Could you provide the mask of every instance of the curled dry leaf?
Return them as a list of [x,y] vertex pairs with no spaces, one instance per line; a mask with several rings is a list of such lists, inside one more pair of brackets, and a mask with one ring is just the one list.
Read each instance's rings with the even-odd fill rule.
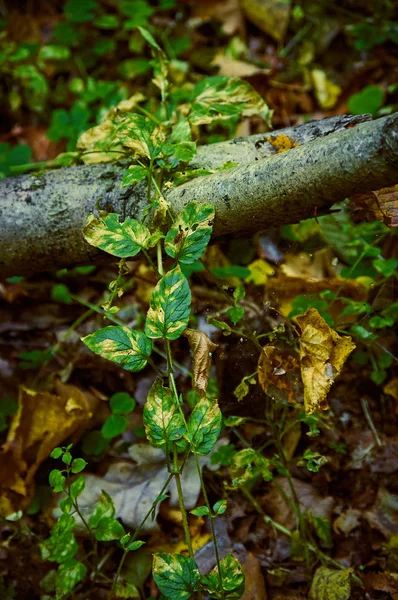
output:
[[326,397],[335,378],[339,375],[348,356],[356,347],[350,336],[340,336],[329,326],[316,309],[310,307],[304,315],[295,317],[302,331],[300,339],[300,354],[301,374],[304,387],[304,404],[306,413],[309,414],[328,409]]
[[56,394],[45,392],[37,392],[21,386],[19,396],[19,407],[10,426],[6,443],[1,454],[0,463],[0,477],[1,487],[0,514],[6,515],[28,506],[33,491],[33,478],[39,466],[49,455],[52,450],[66,439],[72,437],[79,438],[94,413],[98,403],[98,399],[88,392],[84,392],[75,386],[63,384],[59,381],[56,385]]
[[281,396],[289,402],[294,404],[297,400],[299,389],[299,357],[290,351],[280,349],[271,345],[266,345],[261,353],[258,364],[258,376],[260,384],[265,393],[275,395],[275,388],[280,392]]
[[382,221],[389,227],[398,227],[398,183],[397,185],[366,193],[353,196],[350,197],[351,204],[356,210],[355,214],[356,220],[364,219],[371,220],[377,219]]
[[211,366],[212,353],[217,349],[218,345],[212,342],[206,334],[198,330],[190,329],[186,329],[184,335],[188,338],[189,344],[193,352],[193,388],[200,396],[204,396],[206,393]]

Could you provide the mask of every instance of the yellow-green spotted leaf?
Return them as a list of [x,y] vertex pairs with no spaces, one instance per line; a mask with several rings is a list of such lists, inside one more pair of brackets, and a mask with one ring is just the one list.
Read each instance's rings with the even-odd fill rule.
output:
[[152,293],[149,309],[147,315],[145,327],[145,332],[148,337],[154,339],[163,337],[172,340],[177,339],[187,327],[190,314],[191,295],[188,282],[182,273],[180,268],[176,267],[161,278]]
[[312,600],[348,600],[351,594],[350,577],[353,570],[351,567],[343,570],[333,570],[326,567],[319,567],[315,573],[312,583],[309,598]]
[[222,421],[222,415],[217,400],[210,400],[204,397],[196,404],[190,416],[187,426],[187,437],[196,453],[202,455],[206,455],[211,451],[215,444],[221,431]]
[[161,379],[157,378],[151,388],[148,395],[146,403],[144,407],[143,419],[146,435],[149,442],[156,447],[161,447],[168,443],[181,439],[185,432],[185,425],[184,420],[176,400],[173,394],[169,388],[164,387]]
[[95,353],[106,359],[110,360],[119,364],[125,369],[131,371],[139,371],[145,367],[152,350],[152,342],[142,331],[133,330],[124,326],[109,326],[92,333],[81,340]]
[[184,264],[190,264],[199,259],[205,250],[211,236],[214,217],[214,210],[213,205],[190,202],[179,215],[167,234],[165,240],[165,250],[168,255]]
[[157,240],[154,240],[148,228],[137,220],[128,217],[123,223],[119,223],[119,215],[115,213],[110,213],[97,219],[94,215],[89,215],[84,229],[83,234],[87,242],[114,256],[121,258],[133,257],[139,253],[142,249],[146,249],[156,244]]
[[257,115],[261,116],[269,126],[271,123],[272,112],[257,91],[248,83],[237,77],[217,76],[212,76],[203,80],[196,85],[193,91],[194,98],[189,117],[189,121],[193,125],[209,124],[215,121],[226,120],[236,117],[247,117]]
[[162,594],[169,600],[187,600],[192,597],[197,589],[200,577],[198,569],[194,560],[186,556],[174,554],[159,553],[155,553],[153,559],[153,569],[152,571],[155,582]]
[[238,600],[243,595],[245,588],[245,576],[241,566],[237,558],[230,554],[220,561],[220,567],[222,578],[222,588],[217,565],[208,575],[202,575],[201,582],[203,587],[212,598],[223,598],[226,600]]

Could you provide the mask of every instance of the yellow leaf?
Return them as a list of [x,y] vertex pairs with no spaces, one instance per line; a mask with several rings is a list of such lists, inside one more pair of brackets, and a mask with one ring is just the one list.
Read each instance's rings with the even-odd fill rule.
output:
[[186,329],[183,334],[187,337],[191,348],[193,352],[193,389],[201,396],[205,396],[211,367],[212,352],[213,353],[219,345],[213,343],[206,334],[198,330],[190,329]]
[[319,105],[324,109],[329,109],[334,107],[341,92],[341,88],[326,77],[326,73],[320,69],[312,69],[311,74],[312,82]]
[[78,439],[92,416],[98,404],[98,399],[89,393],[85,393],[75,386],[66,385],[56,382],[56,394],[45,392],[38,392],[22,387],[20,389],[18,410],[14,417],[9,430],[7,440],[0,457],[0,482],[2,498],[0,504],[0,515],[12,507],[14,511],[27,506],[33,492],[33,478],[39,466],[49,455],[51,451],[65,440],[73,436]]
[[352,568],[337,571],[324,567],[319,567],[315,573],[311,587],[309,598],[312,600],[348,600],[351,594],[350,577],[353,570]]
[[246,283],[252,283],[256,285],[264,285],[267,281],[269,276],[274,275],[275,271],[273,267],[263,259],[257,259],[248,265],[248,269],[250,270],[250,274],[245,280]]
[[241,0],[241,6],[248,19],[263,31],[274,39],[279,42],[283,40],[288,25],[290,13],[290,4],[289,0]]
[[339,375],[348,356],[356,347],[350,336],[340,336],[333,330],[329,326],[316,309],[310,307],[304,315],[299,315],[296,319],[302,331],[300,339],[300,356],[301,374],[304,387],[304,404],[306,413],[309,414],[329,408],[326,397],[335,378]]

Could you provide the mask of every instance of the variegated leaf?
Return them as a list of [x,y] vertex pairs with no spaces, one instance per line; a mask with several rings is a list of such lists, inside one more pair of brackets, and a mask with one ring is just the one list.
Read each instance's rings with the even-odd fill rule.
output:
[[172,340],[177,339],[187,327],[190,314],[191,295],[188,282],[182,273],[180,268],[176,267],[164,276],[158,283],[152,293],[150,304],[146,319],[145,332],[148,337],[154,339],[163,337]]
[[124,326],[109,326],[92,333],[81,340],[95,353],[105,358],[121,365],[124,369],[132,371],[139,371],[145,367],[152,350],[152,342],[142,331],[133,330]]
[[176,400],[169,388],[164,387],[161,379],[157,378],[151,388],[148,395],[144,410],[143,418],[147,439],[154,447],[161,447],[168,443],[181,439],[185,432],[185,423]]
[[155,582],[163,595],[169,600],[187,600],[192,597],[198,586],[200,576],[197,565],[194,560],[186,556],[174,554],[159,553],[155,553],[153,559],[153,567],[152,571]]
[[184,264],[191,264],[200,258],[205,250],[211,236],[214,217],[214,210],[213,205],[190,202],[179,215],[167,234],[165,241],[165,250],[168,255]]
[[89,215],[84,229],[83,234],[87,242],[94,246],[99,248],[110,254],[121,258],[132,257],[138,254],[142,249],[146,249],[156,244],[158,240],[152,238],[151,234],[147,227],[138,221],[129,217],[122,223],[119,222],[119,215],[115,213],[110,213],[97,219],[94,215]]
[[208,454],[214,446],[218,438],[221,431],[222,421],[222,415],[217,400],[210,400],[204,397],[195,406],[190,416],[187,426],[187,437],[196,453],[202,455]]
[[203,575],[201,579],[202,586],[212,598],[223,598],[226,600],[237,600],[242,597],[245,589],[245,575],[237,558],[231,554],[227,554],[220,562],[219,566],[221,571],[222,588],[217,564],[214,568],[208,575]]

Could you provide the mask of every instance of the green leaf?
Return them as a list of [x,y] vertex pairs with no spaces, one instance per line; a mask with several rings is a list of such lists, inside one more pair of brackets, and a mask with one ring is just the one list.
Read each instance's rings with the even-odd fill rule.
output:
[[386,258],[381,258],[373,261],[373,265],[377,271],[387,278],[395,274],[396,274],[398,266],[398,259],[394,258],[384,259]]
[[89,527],[95,529],[98,525],[101,520],[106,517],[113,518],[115,514],[115,510],[113,501],[110,495],[103,490],[102,489],[99,499],[95,502],[93,511],[89,518],[88,523]]
[[164,387],[161,379],[157,378],[151,388],[148,395],[146,403],[144,407],[143,418],[147,439],[154,447],[161,447],[168,443],[181,439],[185,432],[185,427],[184,420],[177,402],[169,388]]
[[185,142],[181,142],[175,145],[173,149],[173,156],[180,161],[185,162],[190,162],[196,154],[196,142],[186,141]]
[[88,218],[84,229],[83,234],[87,242],[114,256],[121,258],[134,257],[143,249],[147,249],[151,241],[151,234],[147,227],[138,221],[129,217],[122,223],[119,222],[119,215],[115,213],[110,213],[98,219],[91,214]]
[[73,501],[71,498],[67,497],[66,497],[62,499],[59,506],[61,511],[64,513],[69,514],[71,511],[73,507]]
[[170,140],[173,144],[177,144],[182,142],[191,141],[192,135],[191,128],[188,120],[182,117],[178,122],[173,128],[170,136]]
[[150,338],[166,338],[170,340],[174,340],[178,338],[187,327],[190,314],[191,293],[187,279],[182,273],[180,268],[176,267],[164,276],[158,283],[153,291],[150,302],[150,307],[147,314],[145,329],[146,335]]
[[224,514],[227,508],[227,501],[225,500],[220,500],[216,502],[213,507],[213,510],[216,515],[219,515]]
[[64,598],[65,596],[69,595],[78,583],[83,580],[88,569],[81,563],[72,558],[60,566],[57,573],[56,582],[56,599]]
[[349,109],[352,114],[357,115],[368,113],[375,115],[384,103],[384,92],[378,85],[369,85],[364,88],[358,93],[353,95],[349,98],[348,105]]
[[233,277],[237,277],[241,279],[245,279],[251,275],[251,271],[246,267],[241,266],[237,265],[230,265],[232,266],[220,267],[215,267],[210,269],[211,273],[216,276],[222,278]]
[[122,434],[125,430],[128,424],[128,420],[125,416],[121,415],[111,415],[103,425],[101,429],[101,433],[105,440],[109,440],[114,438]]
[[143,332],[131,329],[124,326],[109,326],[92,333],[81,340],[95,353],[102,357],[117,363],[121,365],[124,369],[135,372],[143,369],[146,365],[152,350],[152,342]]
[[42,556],[45,559],[62,563],[74,556],[78,548],[76,541],[73,534],[73,530],[76,524],[72,515],[64,513],[59,518],[51,531],[50,539],[49,538],[40,544]]
[[102,435],[100,431],[94,430],[85,434],[82,441],[82,449],[85,454],[95,456],[99,456],[107,450],[108,446],[107,442]]
[[266,481],[272,480],[272,473],[270,469],[270,461],[252,448],[246,448],[233,455],[230,468],[232,479],[231,487],[234,489],[240,487],[257,478],[260,476]]
[[192,106],[190,115],[188,117],[191,124],[195,125],[210,124],[216,121],[223,121],[238,117],[247,117],[257,115],[261,116],[269,126],[271,123],[272,112],[258,93],[250,84],[237,77],[219,76],[212,76],[200,81],[195,87],[192,93],[194,100]]
[[227,314],[230,319],[233,323],[235,325],[241,320],[244,315],[245,310],[241,307],[232,307],[227,310]]
[[130,396],[127,392],[120,392],[115,394],[111,397],[109,402],[112,413],[116,415],[124,415],[133,411],[136,405],[135,399]]
[[49,477],[49,483],[52,488],[53,488],[54,492],[60,492],[64,490],[64,488],[66,480],[65,476],[62,475],[62,472],[57,469],[55,469],[50,472]]
[[168,600],[187,600],[193,595],[197,588],[200,576],[195,561],[188,557],[181,555],[174,555],[163,553],[155,553],[153,559],[153,578],[161,593],[165,595]]
[[100,519],[94,532],[95,538],[99,541],[111,541],[119,538],[125,534],[124,528],[118,520],[112,517],[104,517]]
[[209,509],[206,507],[208,506],[200,506],[191,510],[190,513],[195,516],[205,516],[209,515]]
[[67,451],[63,454],[62,458],[62,462],[67,465],[69,466],[71,464],[72,460],[72,454],[68,451]]
[[118,17],[116,15],[108,14],[104,14],[95,19],[94,24],[96,27],[109,30],[110,29],[114,29],[118,28],[120,24],[119,21]]
[[324,543],[327,547],[331,548],[333,544],[332,543],[332,536],[331,525],[330,520],[324,517],[314,514],[310,512],[310,519],[318,536]]
[[136,551],[137,550],[145,544],[146,542],[139,540],[135,540],[137,541],[134,541],[127,546],[128,550],[132,551]]
[[310,600],[349,600],[351,593],[350,579],[353,569],[351,568],[337,571],[324,567],[319,567],[315,573],[313,579],[309,596]]
[[146,29],[140,26],[138,28],[141,34],[145,40],[149,43],[152,48],[159,51],[159,52],[163,52],[160,46],[159,46],[154,38],[150,32]]
[[71,54],[70,50],[67,46],[52,44],[43,46],[40,50],[39,55],[39,59],[44,60],[65,60],[70,58]]
[[88,463],[83,459],[82,458],[78,458],[73,460],[72,465],[71,471],[75,474],[80,472],[83,471]]
[[55,447],[51,453],[50,452],[50,457],[56,459],[60,458],[62,456],[63,452],[62,448],[59,447]]
[[190,202],[179,215],[167,234],[165,240],[165,250],[168,255],[184,264],[189,264],[193,263],[201,257],[206,248],[211,236],[214,217],[214,209],[212,205],[206,204],[199,204],[195,202]]
[[85,485],[85,480],[84,476],[79,476],[70,486],[70,497],[74,500],[83,492]]
[[222,578],[222,589],[217,565],[210,574],[201,576],[201,582],[203,587],[212,598],[227,600],[238,600],[243,594],[245,587],[245,576],[241,566],[237,558],[230,554],[220,561],[220,567]]
[[147,177],[148,173],[147,169],[138,165],[133,165],[123,174],[122,186],[127,186],[132,185],[138,183]]
[[186,436],[196,453],[203,455],[208,454],[214,446],[220,434],[222,425],[222,415],[217,400],[210,400],[204,396],[195,406],[190,416],[187,426],[187,432]]

